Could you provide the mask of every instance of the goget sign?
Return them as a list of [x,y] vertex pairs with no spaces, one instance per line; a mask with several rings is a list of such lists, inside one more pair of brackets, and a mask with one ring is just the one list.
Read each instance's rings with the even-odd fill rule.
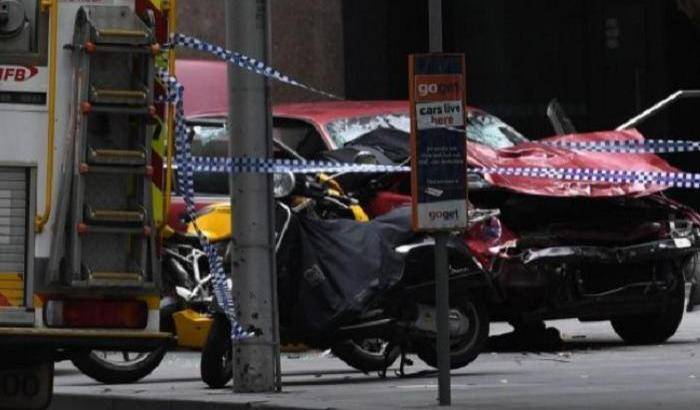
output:
[[466,101],[464,63],[464,56],[460,54],[423,54],[409,56],[409,73],[411,108],[412,189],[413,205],[413,228],[418,231],[461,230],[467,228],[468,209],[467,196],[467,175],[465,111]]

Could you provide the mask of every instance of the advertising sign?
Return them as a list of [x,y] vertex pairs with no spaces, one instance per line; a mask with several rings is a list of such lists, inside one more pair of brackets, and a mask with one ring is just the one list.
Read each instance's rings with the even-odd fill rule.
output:
[[409,73],[411,108],[412,187],[413,205],[413,229],[419,231],[458,230],[467,228],[468,207],[467,202],[467,177],[465,113],[466,99],[464,64],[464,54],[423,54],[409,56]]

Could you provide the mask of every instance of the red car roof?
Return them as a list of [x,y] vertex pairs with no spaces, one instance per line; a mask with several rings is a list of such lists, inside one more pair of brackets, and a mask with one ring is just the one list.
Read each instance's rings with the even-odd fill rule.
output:
[[[178,60],[176,64],[176,73],[178,79],[185,89],[184,109],[186,118],[223,117],[228,117],[227,63],[218,61],[198,60]],[[296,119],[304,121],[314,126],[327,142],[333,144],[325,125],[339,119],[387,114],[407,114],[409,110],[408,101],[319,101],[317,102],[277,104],[273,106],[273,116],[278,117]]]

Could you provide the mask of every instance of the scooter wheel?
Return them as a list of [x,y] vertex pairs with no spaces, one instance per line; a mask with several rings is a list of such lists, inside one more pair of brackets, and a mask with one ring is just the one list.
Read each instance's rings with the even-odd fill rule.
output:
[[[483,349],[488,339],[489,334],[490,322],[487,307],[483,301],[476,299],[468,299],[451,308],[451,320],[461,320],[467,325],[465,331],[460,336],[451,338],[451,347],[450,356],[451,369],[457,369],[466,366],[477,358]],[[417,354],[421,360],[431,367],[438,368],[436,346],[436,338],[429,339],[424,339],[422,343],[417,344]]]
[[398,346],[393,346],[380,339],[368,339],[364,340],[349,340],[335,344],[331,349],[334,355],[350,366],[365,373],[381,371],[392,365],[397,359],[400,353]]
[[205,344],[202,351],[200,366],[200,372],[202,380],[211,388],[223,388],[232,378],[233,373],[232,362],[232,354],[231,329],[229,320],[224,315],[215,315]]

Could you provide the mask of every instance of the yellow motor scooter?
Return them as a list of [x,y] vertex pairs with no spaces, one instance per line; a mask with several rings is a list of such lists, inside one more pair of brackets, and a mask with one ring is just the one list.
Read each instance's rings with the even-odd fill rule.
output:
[[[173,295],[178,301],[176,310],[172,315],[172,321],[165,319],[177,336],[178,346],[183,348],[202,349],[212,323],[212,318],[207,309],[212,300],[209,284],[209,276],[206,265],[207,258],[199,246],[198,232],[217,248],[225,258],[231,237],[232,216],[230,203],[222,201],[211,204],[199,210],[194,220],[188,222],[186,233],[177,233],[173,230],[166,228],[165,235],[166,242],[163,274],[165,283],[170,283]],[[322,207],[323,218],[347,218],[362,222],[370,221],[368,216],[361,206],[348,200],[339,184],[330,176],[323,174],[315,175],[316,189],[323,190],[324,201],[337,201],[336,207]],[[312,204],[314,200],[304,197],[294,197],[291,202],[293,207],[304,207]],[[282,347],[284,352],[304,350],[304,346],[290,345]]]

